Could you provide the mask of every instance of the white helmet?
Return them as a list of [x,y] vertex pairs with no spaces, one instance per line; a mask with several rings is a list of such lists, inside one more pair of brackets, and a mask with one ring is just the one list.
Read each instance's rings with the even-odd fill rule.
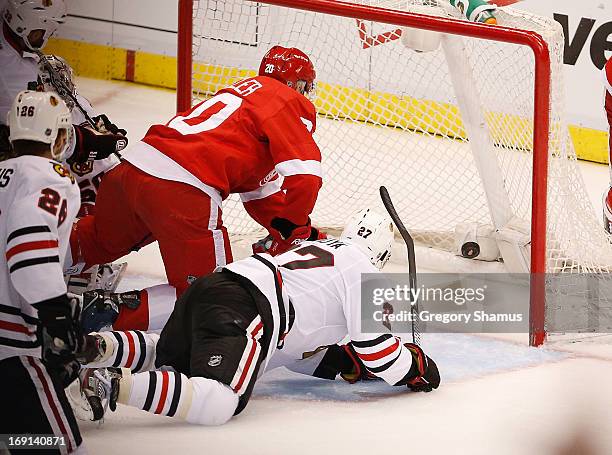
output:
[[[22,38],[27,46],[32,50],[39,50],[45,47],[48,40],[64,21],[66,16],[66,6],[63,0],[9,0],[4,13],[4,20],[13,32]],[[29,34],[35,30],[43,30],[44,34],[42,44],[35,45],[29,41]]]
[[[27,140],[45,143],[50,145],[53,158],[58,161],[62,160],[72,140],[73,130],[70,111],[62,99],[54,92],[23,91],[18,94],[8,115],[8,123],[10,131],[10,141]],[[56,154],[53,149],[60,129],[66,129],[66,139],[64,147]]]
[[373,265],[381,270],[390,258],[391,254],[391,248],[394,238],[393,222],[388,215],[381,215],[370,209],[364,209],[351,216],[344,229],[341,234],[340,239],[348,240],[362,249],[368,256]]

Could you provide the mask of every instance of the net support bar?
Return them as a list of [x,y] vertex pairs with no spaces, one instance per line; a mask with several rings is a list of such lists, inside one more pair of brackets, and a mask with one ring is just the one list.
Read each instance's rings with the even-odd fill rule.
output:
[[191,105],[192,89],[192,55],[193,33],[193,0],[179,0],[178,5],[178,25],[177,48],[177,112],[181,112],[189,109]]

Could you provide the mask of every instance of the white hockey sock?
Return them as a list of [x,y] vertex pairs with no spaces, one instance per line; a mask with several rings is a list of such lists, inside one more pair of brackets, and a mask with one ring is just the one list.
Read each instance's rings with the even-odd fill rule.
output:
[[194,424],[205,425],[219,425],[228,421],[232,416],[238,404],[238,396],[227,386],[215,380],[198,377],[189,378],[183,374],[167,371],[152,371],[147,373],[128,374],[121,377],[118,402],[157,414],[180,418]]
[[134,372],[138,372],[151,370],[155,368],[156,349],[156,345],[159,339],[159,335],[140,331],[111,331],[98,333],[96,335],[103,337],[106,345],[106,348],[102,358],[98,361],[86,366],[94,368],[103,367],[118,367],[127,368]]

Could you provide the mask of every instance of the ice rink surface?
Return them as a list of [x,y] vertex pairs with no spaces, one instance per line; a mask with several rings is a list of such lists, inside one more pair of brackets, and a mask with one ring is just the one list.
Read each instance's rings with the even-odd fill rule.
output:
[[[222,427],[199,427],[122,406],[114,413],[109,413],[103,424],[80,422],[87,451],[93,454],[119,453],[138,454],[196,453],[201,454],[472,454],[569,454],[584,455],[612,453],[612,337],[591,337],[579,342],[555,342],[542,349],[528,348],[526,334],[501,337],[466,335],[425,335],[423,343],[425,350],[439,364],[442,380],[441,388],[429,394],[415,394],[377,382],[350,385],[342,381],[325,381],[306,377],[281,369],[268,372],[257,385],[249,405],[241,415]],[[89,99],[100,113],[106,113],[117,125],[128,130],[131,142],[141,139],[150,124],[167,122],[175,112],[175,92],[122,82],[101,81],[81,78],[78,82],[80,92]],[[166,281],[157,245],[151,245],[127,257],[129,267],[120,290],[139,288]],[[580,163],[597,216],[601,214],[601,195],[609,180],[607,166]],[[234,254],[238,259],[248,254],[247,243],[234,244]],[[390,263],[385,270],[402,271],[404,266]]]

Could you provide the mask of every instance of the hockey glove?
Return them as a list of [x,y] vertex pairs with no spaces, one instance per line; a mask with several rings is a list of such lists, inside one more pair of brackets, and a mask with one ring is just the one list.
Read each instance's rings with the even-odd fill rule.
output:
[[254,254],[263,253],[267,253],[272,245],[274,239],[273,238],[269,233],[266,237],[262,238],[255,243],[252,244],[252,250]]
[[423,351],[418,345],[410,343],[405,343],[404,346],[411,352],[413,359],[412,365],[408,375],[406,384],[409,389],[416,392],[429,392],[439,387],[440,381],[440,375],[436,364],[432,359],[425,355]]
[[345,356],[350,359],[352,364],[350,369],[345,369],[340,371],[340,375],[343,379],[351,384],[363,380],[378,380],[381,379],[369,372],[358,356],[351,344],[348,344],[339,346],[345,352]]
[[100,160],[109,157],[111,154],[119,152],[125,148],[128,143],[128,139],[124,136],[120,134],[108,133],[100,133],[93,130],[92,128],[85,126],[74,125],[76,145],[73,155],[67,161],[71,164],[76,163],[81,164],[91,160]]
[[314,227],[311,227],[311,231],[310,236],[308,239],[310,241],[318,240],[327,239],[327,234],[319,229]]
[[96,126],[97,131],[103,133],[109,132],[113,134],[118,134],[123,136],[127,136],[127,130],[119,128],[109,120],[105,114],[100,115],[92,118]]
[[[270,232],[271,242],[269,248],[265,251],[273,256],[283,253],[307,240],[315,240],[327,238],[326,234],[311,226],[309,219],[306,225],[300,226],[296,225],[290,221],[282,218],[274,218],[271,223],[272,230]],[[254,252],[256,246],[259,242],[253,245]],[[264,244],[267,238],[263,238]]]
[[312,352],[303,353],[304,358],[308,358],[316,355],[322,357],[312,375],[319,378],[333,380],[340,374],[343,379],[352,384],[361,380],[374,380],[379,379],[367,371],[350,344],[345,345],[335,345],[323,346]]
[[77,298],[64,295],[32,305],[38,310],[38,317],[40,321],[38,337],[42,344],[42,359],[51,374],[55,375],[64,388],[77,378],[80,366],[74,355],[80,350],[84,340],[78,321],[80,310],[80,303]]
[[[261,253],[268,253],[274,241],[274,237],[270,234],[265,237],[252,244],[252,250],[254,254]],[[327,234],[314,227],[311,227],[310,235],[307,240],[311,241],[314,240],[327,239]]]

